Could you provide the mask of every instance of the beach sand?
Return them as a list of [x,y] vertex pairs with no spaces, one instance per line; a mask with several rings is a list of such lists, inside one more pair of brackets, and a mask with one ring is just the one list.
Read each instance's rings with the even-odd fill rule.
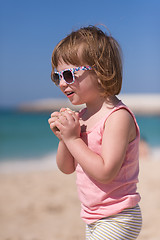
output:
[[[0,240],[81,240],[85,239],[85,225],[80,218],[80,204],[77,195],[75,180],[75,174],[66,176],[53,167],[44,170],[35,168],[31,171],[17,171],[0,173]],[[160,240],[160,186],[159,188],[160,180],[160,161],[154,160],[149,158],[140,161],[140,174],[138,187],[142,198],[140,204],[143,216],[143,227],[138,240]]]

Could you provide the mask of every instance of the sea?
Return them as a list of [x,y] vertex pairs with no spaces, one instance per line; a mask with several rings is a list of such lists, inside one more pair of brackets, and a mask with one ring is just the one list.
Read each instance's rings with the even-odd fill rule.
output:
[[[19,161],[21,162],[38,161],[41,159],[48,159],[53,157],[55,162],[55,156],[58,144],[58,140],[55,136],[50,129],[48,122],[48,118],[50,117],[50,112],[40,113],[35,113],[21,112],[13,110],[0,110],[0,163],[9,161],[13,163]],[[160,153],[160,115],[154,115],[150,116],[137,115],[136,117],[138,124],[140,128],[141,138],[147,142],[148,144],[156,154]]]

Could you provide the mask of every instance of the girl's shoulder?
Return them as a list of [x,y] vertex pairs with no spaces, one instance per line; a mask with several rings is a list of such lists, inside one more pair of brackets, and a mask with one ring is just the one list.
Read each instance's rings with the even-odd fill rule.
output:
[[115,108],[109,113],[104,122],[106,126],[107,124],[108,126],[108,124],[113,126],[114,125],[117,129],[118,125],[120,127],[123,125],[130,125],[135,123],[134,118],[132,113],[129,109],[129,108],[124,105],[122,105],[120,106]]
[[134,113],[124,104],[121,101],[110,113],[107,117],[104,122],[104,126],[103,129],[105,129],[107,125],[107,128],[112,129],[121,130],[130,132],[131,138],[130,136],[130,141],[134,139],[135,139],[136,136],[139,136],[139,127],[136,120]]
[[118,101],[120,102],[108,113],[107,118],[112,117],[117,119],[119,117],[123,117],[121,118],[125,117],[123,118],[130,117],[128,118],[132,117],[135,121],[136,120],[135,117],[134,113],[130,110],[128,106],[126,106],[122,101]]

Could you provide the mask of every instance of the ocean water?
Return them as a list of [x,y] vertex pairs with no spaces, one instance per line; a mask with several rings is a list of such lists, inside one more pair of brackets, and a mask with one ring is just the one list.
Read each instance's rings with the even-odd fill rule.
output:
[[58,144],[58,140],[51,131],[49,127],[48,120],[50,113],[38,113],[40,114],[32,113],[24,113],[13,111],[0,111],[0,161],[8,160],[25,160],[34,159],[48,155],[55,152],[57,148]]
[[[25,113],[13,111],[0,111],[0,161],[13,160],[13,161],[18,160],[23,161],[31,159],[37,159],[47,156],[51,154],[55,154],[58,144],[58,140],[49,128],[48,119],[50,117],[50,113]],[[139,125],[142,139],[145,139],[152,148],[160,148],[160,116],[136,116]]]

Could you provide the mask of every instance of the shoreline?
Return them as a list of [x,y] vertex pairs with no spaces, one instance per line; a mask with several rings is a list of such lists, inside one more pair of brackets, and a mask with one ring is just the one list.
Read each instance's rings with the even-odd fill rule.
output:
[[[42,157],[36,158],[22,158],[17,160],[15,159],[5,159],[0,161],[0,174],[20,173],[21,172],[33,172],[37,170],[39,171],[43,171],[54,170],[58,169],[56,163],[56,152],[53,152],[53,153],[46,155]],[[141,145],[140,148],[140,154],[139,161],[145,161],[149,159],[151,159],[155,162],[156,161],[160,162],[160,146],[156,147],[151,147],[147,145],[147,149],[146,150],[146,145]]]
[[[122,100],[135,114],[140,115],[160,115],[160,94],[121,94],[118,96],[120,100]],[[22,105],[18,106],[17,110],[24,112],[51,112],[54,110],[58,110],[63,107],[67,107],[77,111],[85,107],[85,104],[77,106],[76,105],[72,105],[68,99],[64,98],[52,98],[50,99],[43,99],[31,102],[20,104]]]
[[0,174],[11,173],[27,172],[40,171],[45,171],[57,169],[56,160],[56,152],[52,152],[54,153],[41,157],[37,158],[23,158],[16,160],[15,158],[13,159],[9,159],[1,160],[0,163]]

